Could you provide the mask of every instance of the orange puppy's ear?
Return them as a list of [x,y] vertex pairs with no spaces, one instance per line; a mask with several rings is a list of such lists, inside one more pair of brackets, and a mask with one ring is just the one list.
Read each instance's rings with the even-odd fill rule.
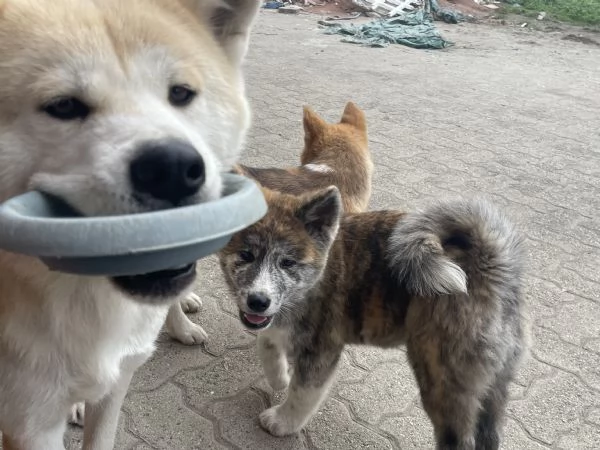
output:
[[340,123],[348,124],[353,126],[361,130],[366,131],[367,127],[365,113],[352,102],[348,102],[344,110]]
[[303,122],[305,134],[305,139],[306,143],[307,143],[318,137],[323,134],[324,129],[327,127],[327,123],[322,119],[308,106],[304,106],[303,111]]
[[328,124],[322,119],[309,107],[305,106],[303,109],[303,122],[305,134],[304,139],[305,145],[300,160],[302,165],[310,163],[316,158],[317,158],[321,147],[320,142],[322,142]]

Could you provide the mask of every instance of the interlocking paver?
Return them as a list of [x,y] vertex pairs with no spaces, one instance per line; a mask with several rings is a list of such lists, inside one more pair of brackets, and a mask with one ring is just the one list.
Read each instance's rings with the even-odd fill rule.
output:
[[261,449],[302,450],[306,449],[305,437],[300,435],[283,438],[275,438],[266,433],[262,432],[258,423],[257,413],[261,411],[268,406],[260,394],[252,390],[246,390],[239,395],[216,401],[207,406],[207,412],[217,420],[217,430],[224,441],[229,444],[231,448],[248,449]]
[[194,370],[183,371],[173,378],[175,382],[185,387],[185,391],[188,403],[198,410],[202,409],[213,399],[232,396],[250,387],[253,383],[262,373],[253,348],[248,350],[232,350],[228,352],[226,358],[220,358],[210,365]]
[[433,427],[429,421],[427,416],[423,409],[415,405],[412,409],[406,411],[400,415],[383,420],[380,425],[381,429],[393,435],[398,443],[399,447],[404,450],[419,450],[429,448],[434,448],[435,444],[433,436]]
[[[301,106],[308,103],[330,120],[337,120],[346,101],[353,100],[366,111],[376,170],[371,208],[414,208],[443,196],[485,195],[507,210],[528,237],[528,277],[525,292],[533,320],[533,354],[512,385],[503,449],[541,449],[545,448],[598,449],[600,430],[600,152],[600,137],[597,124],[600,113],[600,48],[562,40],[563,34],[476,25],[438,25],[458,45],[446,51],[427,51],[396,47],[373,49],[340,43],[337,36],[325,36],[317,29],[315,16],[305,15],[290,17],[263,11],[255,31],[246,68],[254,119],[242,162],[259,166],[296,164],[302,145]],[[272,400],[281,401],[282,394],[273,396],[261,375],[251,337],[236,320],[236,308],[223,284],[214,256],[200,262],[198,290],[206,305],[192,317],[210,333],[205,348],[190,348],[160,340],[157,354],[137,375],[125,405],[116,448],[203,448],[290,449],[385,448],[420,449],[433,446],[431,426],[419,403],[416,387],[402,350],[384,351],[352,346],[344,355],[339,378],[322,410],[299,436],[283,439],[272,438],[259,429],[257,416]],[[81,433],[71,433],[77,443]]]
[[600,399],[598,394],[591,393],[587,387],[574,375],[558,371],[554,376],[547,377],[535,381],[528,390],[524,399],[515,399],[508,405],[508,411],[511,416],[517,419],[530,434],[545,443],[552,444],[559,438],[567,433],[575,431],[585,420],[585,415],[590,406],[596,405]]
[[[129,428],[134,435],[143,436],[147,445],[160,449],[181,449],[186,448],[198,450],[211,449],[223,449],[228,447],[215,442],[213,438],[213,425],[211,421],[198,415],[185,404],[184,395],[180,388],[170,383],[168,383],[157,390],[147,393],[129,393],[126,407],[129,414]],[[157,424],[164,424],[158,427]]]
[[376,424],[386,415],[402,411],[411,405],[418,393],[417,387],[411,371],[406,363],[394,362],[385,362],[377,366],[358,383],[339,383],[337,387],[337,396],[347,402],[355,416],[364,423]]
[[341,402],[331,397],[324,405],[307,427],[307,432],[308,438],[313,447],[320,448],[337,448],[347,450],[363,449],[376,450],[393,448],[393,444],[386,436],[382,435],[380,430],[378,433],[367,427],[354,421],[350,415],[347,407]]

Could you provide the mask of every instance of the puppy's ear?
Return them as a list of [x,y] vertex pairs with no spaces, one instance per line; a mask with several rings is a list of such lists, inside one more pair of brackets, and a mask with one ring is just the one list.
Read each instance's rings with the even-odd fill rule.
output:
[[348,102],[344,109],[342,117],[340,123],[343,123],[351,125],[358,129],[366,132],[367,128],[366,120],[364,112],[357,106],[352,102]]
[[237,65],[241,64],[247,52],[251,28],[258,13],[262,0],[182,0],[185,5],[196,14],[209,21],[213,28],[213,33],[222,46],[225,52],[232,64]]
[[308,143],[322,134],[324,129],[327,127],[327,123],[315,112],[308,106],[304,106],[303,111],[303,122],[305,134],[305,141]]
[[306,197],[303,203],[297,211],[296,215],[303,223],[307,231],[321,246],[326,247],[331,244],[337,233],[342,212],[342,205],[339,190],[334,186],[330,186],[324,190]]
[[328,125],[323,119],[308,106],[304,106],[303,111],[304,141],[304,149],[301,155],[301,164],[307,164],[313,161],[318,155],[322,149],[320,145],[317,145],[319,140],[323,135]]

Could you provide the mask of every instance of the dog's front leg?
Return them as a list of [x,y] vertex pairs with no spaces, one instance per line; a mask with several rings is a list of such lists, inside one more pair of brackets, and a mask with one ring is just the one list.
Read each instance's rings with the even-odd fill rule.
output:
[[329,351],[324,354],[317,354],[307,351],[301,353],[297,361],[294,373],[292,377],[286,400],[280,405],[269,408],[260,414],[260,424],[268,432],[276,436],[283,436],[295,433],[301,430],[316,412],[327,394],[334,379],[335,369],[339,360],[342,348],[335,351]]
[[288,336],[286,332],[278,327],[271,327],[260,333],[257,339],[257,352],[262,365],[263,371],[271,388],[276,391],[282,390],[288,387],[290,381],[290,377],[288,373],[288,366],[286,353],[286,349],[288,345]]
[[114,447],[115,436],[121,407],[132,377],[136,369],[146,360],[149,355],[140,355],[131,358],[123,362],[120,376],[110,392],[97,403],[86,403],[85,408],[84,431],[84,435],[83,450],[112,450]]
[[17,433],[13,436],[10,436],[6,433],[2,434],[1,444],[3,450],[64,450],[63,438],[66,425],[65,420],[59,420],[55,425],[44,430],[37,430],[33,433],[30,429],[28,433]]
[[194,312],[193,304],[194,300],[198,302],[196,305],[199,309],[199,300],[195,294],[185,299],[186,303],[178,301],[170,306],[166,320],[166,328],[170,337],[186,345],[197,345],[203,343],[208,337],[203,328],[199,325],[191,321],[185,314],[183,310],[184,306],[190,312]]

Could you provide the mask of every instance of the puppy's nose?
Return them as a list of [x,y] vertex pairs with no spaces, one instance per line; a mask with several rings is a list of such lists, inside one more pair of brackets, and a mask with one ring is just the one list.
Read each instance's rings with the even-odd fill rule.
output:
[[269,298],[263,294],[259,293],[254,293],[249,295],[248,296],[247,301],[247,305],[252,312],[256,312],[260,313],[266,311],[270,305],[271,302]]
[[204,161],[195,148],[185,142],[177,140],[169,140],[144,144],[138,151],[137,155],[130,164],[130,177],[134,190],[139,193],[148,194],[157,199],[164,200],[176,205],[186,198],[197,193],[205,181],[205,168]]

